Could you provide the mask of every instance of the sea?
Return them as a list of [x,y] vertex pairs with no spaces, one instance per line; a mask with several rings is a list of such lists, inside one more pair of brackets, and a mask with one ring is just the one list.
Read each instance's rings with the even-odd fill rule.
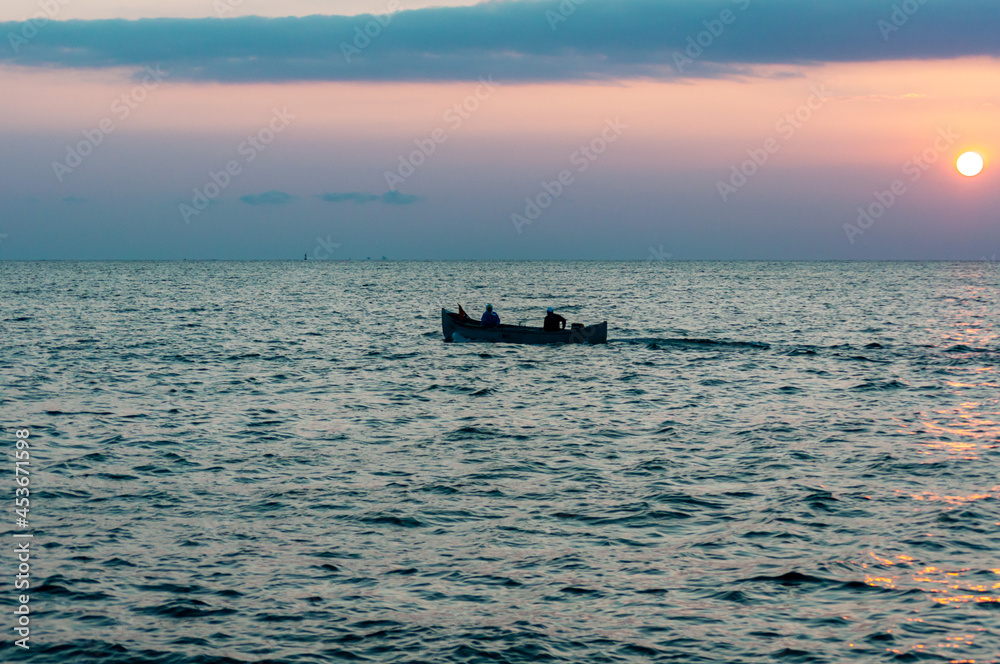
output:
[[[994,262],[649,262],[0,262],[0,491],[7,516],[0,528],[0,661],[38,664],[601,663],[677,662],[690,663],[999,662],[1000,640],[1000,265]],[[574,323],[608,322],[608,344],[535,346],[443,342],[441,308],[479,314],[491,302],[505,323],[539,325],[548,305]]]

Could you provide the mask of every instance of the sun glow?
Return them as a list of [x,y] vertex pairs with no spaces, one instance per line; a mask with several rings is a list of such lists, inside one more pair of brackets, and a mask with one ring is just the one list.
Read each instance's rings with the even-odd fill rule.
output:
[[966,152],[959,157],[956,165],[959,172],[964,176],[971,177],[978,175],[983,170],[984,164],[983,156],[975,152]]

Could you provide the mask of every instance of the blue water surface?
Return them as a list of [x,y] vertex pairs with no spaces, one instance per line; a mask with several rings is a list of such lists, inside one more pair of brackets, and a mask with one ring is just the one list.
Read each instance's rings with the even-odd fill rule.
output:
[[[10,515],[2,530],[5,619],[0,661],[80,664],[587,662],[1000,662],[1000,268],[992,263],[382,262],[0,262],[0,395]],[[609,322],[609,343],[601,346],[508,346],[442,342],[440,308],[480,313],[491,301],[505,322],[539,324],[548,305],[576,323]],[[13,429],[31,429],[32,632],[29,651],[14,646]]]

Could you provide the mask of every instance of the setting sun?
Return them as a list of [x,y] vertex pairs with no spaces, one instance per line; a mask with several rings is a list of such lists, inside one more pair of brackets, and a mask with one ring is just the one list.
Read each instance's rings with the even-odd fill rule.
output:
[[978,175],[983,170],[984,164],[983,156],[975,152],[966,152],[959,157],[956,164],[959,172],[964,176],[971,177]]

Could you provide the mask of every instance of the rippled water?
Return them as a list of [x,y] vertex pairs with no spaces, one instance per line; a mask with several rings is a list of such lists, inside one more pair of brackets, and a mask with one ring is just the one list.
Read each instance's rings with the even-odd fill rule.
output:
[[[747,662],[1000,661],[1000,389],[1000,269],[988,263],[174,263],[0,263],[0,387],[8,486],[12,488],[13,427],[31,427],[35,465],[31,516],[35,539],[32,650],[13,647],[13,589],[6,582],[2,660],[62,663],[385,662]],[[607,346],[534,347],[442,342],[440,307],[481,310],[490,300],[506,322],[538,321],[549,304],[575,322],[610,321]],[[11,579],[16,562],[8,552],[0,574]],[[12,551],[13,515],[2,536]]]

